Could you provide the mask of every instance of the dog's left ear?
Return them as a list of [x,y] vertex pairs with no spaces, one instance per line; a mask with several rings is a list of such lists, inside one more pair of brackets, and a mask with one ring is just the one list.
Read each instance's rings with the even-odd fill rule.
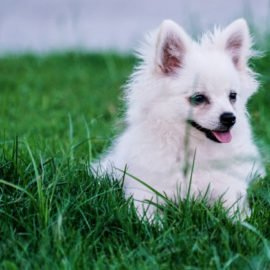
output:
[[246,21],[243,18],[236,20],[224,29],[221,36],[221,40],[223,49],[229,54],[231,58],[233,63],[237,69],[241,71],[241,70],[245,69],[248,60],[250,56],[250,51],[252,44],[248,26]]
[[183,68],[186,54],[190,45],[192,41],[183,29],[179,25],[174,22],[170,20],[165,20],[160,26],[157,38],[156,49],[155,63],[159,71],[160,71],[165,75],[170,75],[174,74],[182,68]]

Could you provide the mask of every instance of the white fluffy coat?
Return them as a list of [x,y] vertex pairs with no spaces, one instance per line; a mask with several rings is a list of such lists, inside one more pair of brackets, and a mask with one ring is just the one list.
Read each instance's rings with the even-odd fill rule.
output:
[[[122,177],[125,166],[128,173],[142,180],[155,189],[173,199],[185,198],[187,192],[191,171],[192,161],[196,150],[194,169],[192,173],[191,193],[197,197],[209,188],[209,201],[213,202],[221,196],[225,207],[230,208],[233,213],[238,207],[243,215],[249,214],[249,210],[247,202],[247,189],[250,181],[256,176],[265,174],[260,155],[253,141],[246,108],[247,99],[256,91],[258,86],[254,74],[248,66],[248,60],[252,56],[251,45],[251,40],[246,22],[242,19],[238,19],[223,30],[215,29],[214,33],[207,33],[197,42],[193,41],[179,25],[166,19],[157,30],[149,36],[146,43],[140,51],[141,62],[133,74],[126,88],[126,100],[127,104],[126,121],[126,129],[115,141],[112,146],[99,162],[92,166],[93,171],[98,174],[107,172],[118,178]],[[232,138],[229,143],[217,143],[206,137],[204,133],[186,123],[190,118],[211,131],[218,127],[220,115],[224,112],[232,112],[236,117],[236,123],[230,131]],[[130,176],[126,175],[124,185],[126,196],[133,195],[139,214],[142,215],[146,206],[145,200],[157,200],[154,193]],[[208,105],[192,106],[189,99],[195,92],[203,93],[208,96],[210,101]],[[230,102],[228,96],[232,88],[237,94],[237,99],[235,103]],[[152,214],[154,209],[151,205],[147,216]],[[185,173],[186,168],[190,169]]]

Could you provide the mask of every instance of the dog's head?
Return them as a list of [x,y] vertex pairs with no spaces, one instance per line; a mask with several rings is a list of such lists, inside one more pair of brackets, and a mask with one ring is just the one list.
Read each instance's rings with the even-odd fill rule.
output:
[[[158,30],[152,49],[155,53],[150,57],[148,52],[148,59],[152,58],[152,62],[144,58],[145,62],[151,62],[150,74],[153,86],[149,93],[139,93],[144,99],[143,103],[152,108],[148,112],[155,113],[161,118],[185,120],[195,129],[199,130],[201,134],[216,142],[227,143],[232,140],[231,130],[236,127],[240,117],[245,113],[245,105],[248,99],[257,90],[257,84],[254,74],[248,67],[248,61],[252,54],[251,49],[251,39],[247,25],[244,19],[238,19],[223,30],[216,29],[213,33],[207,33],[197,42],[193,41],[180,26],[169,20],[164,21]],[[151,104],[146,104],[145,100],[151,100]]]

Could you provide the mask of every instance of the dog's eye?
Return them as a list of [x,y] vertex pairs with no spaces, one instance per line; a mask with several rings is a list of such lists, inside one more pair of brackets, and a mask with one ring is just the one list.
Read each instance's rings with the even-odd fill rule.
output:
[[237,97],[237,93],[233,92],[231,92],[229,96],[229,98],[231,102],[235,102]]
[[209,102],[208,101],[207,97],[205,95],[201,94],[196,94],[190,97],[190,103],[193,105],[199,105],[205,103]]

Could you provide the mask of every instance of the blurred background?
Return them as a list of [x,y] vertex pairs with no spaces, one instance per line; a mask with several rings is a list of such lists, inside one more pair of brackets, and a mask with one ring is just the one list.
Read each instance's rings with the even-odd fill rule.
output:
[[270,10],[270,0],[206,0],[202,1],[196,0],[170,0],[166,1],[148,0],[138,0],[134,1],[118,0],[0,0],[0,53],[29,51],[34,52],[47,52],[55,50],[72,49],[103,50],[129,51],[136,46],[146,32],[157,27],[163,19],[170,18],[181,24],[190,32],[195,34],[216,24],[223,26],[240,16],[247,18],[252,26],[258,28],[260,33],[264,32],[270,24],[269,14]]

